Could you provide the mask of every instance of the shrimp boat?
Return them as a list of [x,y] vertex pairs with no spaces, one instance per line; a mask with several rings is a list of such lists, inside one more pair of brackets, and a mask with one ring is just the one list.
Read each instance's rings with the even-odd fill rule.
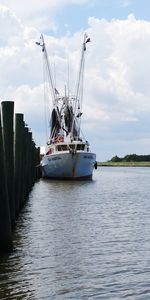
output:
[[46,148],[46,153],[43,157],[41,161],[42,175],[43,178],[60,179],[72,179],[70,180],[78,179],[92,179],[93,168],[97,168],[96,158],[96,154],[91,152],[89,142],[82,136],[81,125],[81,121],[82,113],[81,109],[82,105],[83,83],[83,78],[85,57],[86,45],[90,40],[85,33],[82,47],[80,65],[76,91],[75,96],[70,96],[66,91],[66,87],[65,90],[64,95],[60,96],[60,94],[56,88],[54,82],[46,48],[43,35],[42,34],[40,38],[40,42],[36,42],[36,44],[42,47],[43,54],[51,90],[52,100],[52,108],[50,122],[50,136]]

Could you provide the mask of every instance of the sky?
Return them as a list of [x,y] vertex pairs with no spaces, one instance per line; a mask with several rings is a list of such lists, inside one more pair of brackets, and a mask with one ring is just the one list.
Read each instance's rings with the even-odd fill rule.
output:
[[[15,101],[15,112],[24,113],[25,120],[32,132],[34,140],[38,146],[45,146],[49,130],[48,126],[45,121],[45,112],[42,55],[40,48],[34,43],[39,40],[40,34],[43,32],[51,64],[55,65],[57,90],[64,89],[67,79],[67,66],[69,58],[70,80],[70,90],[74,88],[77,78],[80,59],[80,51],[84,33],[86,32],[92,41],[87,46],[84,83],[82,128],[84,135],[91,145],[91,151],[96,152],[98,161],[107,161],[117,154],[120,158],[130,153],[143,154],[150,154],[150,12],[150,0],[49,0],[43,1],[39,0],[25,1],[23,5],[19,0],[1,0],[0,9],[0,100]],[[50,102],[48,110],[52,108]]]

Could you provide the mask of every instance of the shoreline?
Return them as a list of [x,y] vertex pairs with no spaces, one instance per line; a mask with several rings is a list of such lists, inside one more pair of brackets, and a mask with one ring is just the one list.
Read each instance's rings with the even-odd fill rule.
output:
[[97,165],[98,167],[102,167],[100,166],[105,167],[150,167],[150,162],[98,162]]

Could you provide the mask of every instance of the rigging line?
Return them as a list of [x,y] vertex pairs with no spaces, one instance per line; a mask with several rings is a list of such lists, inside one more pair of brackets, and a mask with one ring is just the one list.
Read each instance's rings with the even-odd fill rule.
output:
[[51,88],[52,97],[53,101],[53,105],[54,105],[55,99],[55,93],[53,81],[51,70],[50,64],[46,48],[43,35],[41,35],[42,43],[43,43],[42,45],[42,49],[46,64],[48,76],[49,76],[49,80]]
[[84,41],[82,45],[81,57],[80,62],[79,75],[77,83],[77,87],[75,100],[74,109],[74,117],[73,119],[71,132],[73,131],[73,127],[74,125],[76,112],[77,106],[77,101],[78,103],[78,107],[80,103],[79,100],[81,85],[83,83],[82,80],[84,71],[84,67],[85,53],[85,47],[86,35],[84,35]]
[[68,55],[67,59],[68,65],[68,69],[67,67],[68,71],[68,97],[69,99],[70,91],[70,72],[69,59],[69,55]]
[[47,121],[47,112],[46,97],[46,90],[45,75],[45,64],[43,59],[43,76],[44,90],[44,116],[45,130],[46,141],[48,140],[48,136]]
[[[80,98],[79,96],[80,102],[80,112],[82,112],[83,100],[83,96],[84,82],[84,77],[85,75],[83,71],[82,80],[81,87]],[[81,123],[82,119],[80,115],[79,122],[79,135],[80,137]],[[84,59],[84,64],[83,69],[85,66],[85,61]]]
[[[84,72],[83,72],[81,81],[80,90],[80,99],[79,97],[80,101],[80,106],[79,104],[80,107],[81,112],[82,110],[83,98],[83,94],[84,80],[84,76],[85,76]],[[85,59],[84,57],[83,65],[83,69],[84,71],[85,65]]]
[[55,98],[54,93],[54,89],[52,83],[52,79],[50,73],[50,67],[47,62],[47,61],[46,59],[46,63],[45,66],[46,64],[47,74],[47,79],[49,84],[51,96],[53,100],[52,99],[53,103],[54,105],[54,100]]
[[80,64],[79,75],[77,85],[76,95],[76,99],[78,99],[79,89],[80,89],[81,81],[84,69],[84,63],[85,49],[85,38],[86,38],[84,35],[84,41],[82,45],[82,49],[81,56]]
[[50,136],[50,140],[51,139],[55,137],[56,128],[57,130],[56,126],[55,126],[52,131]]
[[55,52],[53,55],[53,66],[54,72],[53,70],[54,76],[54,86],[56,89],[56,69],[55,56]]
[[80,128],[81,134],[84,140],[86,140],[82,130]]

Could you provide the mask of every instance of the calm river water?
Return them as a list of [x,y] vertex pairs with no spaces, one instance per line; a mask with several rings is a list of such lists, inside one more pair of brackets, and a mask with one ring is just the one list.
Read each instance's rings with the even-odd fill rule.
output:
[[79,299],[133,299],[150,300],[150,168],[113,168],[103,167],[94,172],[93,181],[81,182],[55,181],[41,180],[35,184],[28,201],[19,218],[14,237],[14,251],[7,257],[0,259],[0,300],[20,300]]

